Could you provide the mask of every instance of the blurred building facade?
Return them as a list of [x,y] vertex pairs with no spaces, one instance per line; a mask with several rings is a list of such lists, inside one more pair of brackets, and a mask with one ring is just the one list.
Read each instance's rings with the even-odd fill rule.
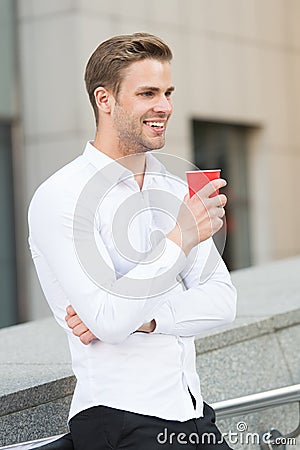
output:
[[87,140],[93,139],[95,132],[93,113],[84,89],[83,76],[87,59],[99,43],[113,35],[143,31],[159,35],[169,43],[174,53],[172,68],[176,92],[174,97],[175,111],[169,127],[165,151],[195,163],[202,168],[222,167],[223,175],[228,181],[228,240],[224,255],[231,270],[300,254],[300,212],[297,195],[300,166],[300,92],[298,85],[300,78],[300,2],[296,0],[190,0],[186,2],[179,0],[114,0],[110,2],[97,0],[0,0],[0,56],[2,61],[0,75],[0,282],[0,327],[21,321],[35,319],[49,314],[33,266],[27,243],[27,208],[37,186],[58,169],[81,153]]

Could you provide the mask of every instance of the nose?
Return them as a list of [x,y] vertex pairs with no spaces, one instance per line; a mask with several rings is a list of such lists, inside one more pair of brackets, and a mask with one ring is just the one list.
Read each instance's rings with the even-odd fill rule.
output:
[[153,107],[154,112],[161,113],[165,113],[170,114],[173,110],[173,106],[172,101],[170,97],[166,97],[165,95],[161,95],[158,100],[156,105]]

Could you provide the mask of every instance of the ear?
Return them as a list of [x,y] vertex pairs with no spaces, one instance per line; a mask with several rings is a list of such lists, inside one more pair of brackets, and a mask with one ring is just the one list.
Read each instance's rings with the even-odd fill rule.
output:
[[105,113],[110,113],[112,108],[114,99],[113,98],[112,94],[103,87],[99,87],[95,89],[94,94],[95,100],[99,110]]

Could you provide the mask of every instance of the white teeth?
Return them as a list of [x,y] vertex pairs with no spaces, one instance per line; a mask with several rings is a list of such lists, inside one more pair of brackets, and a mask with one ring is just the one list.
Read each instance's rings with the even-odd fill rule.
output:
[[148,125],[152,127],[160,127],[158,128],[164,127],[164,122],[146,122],[147,124]]

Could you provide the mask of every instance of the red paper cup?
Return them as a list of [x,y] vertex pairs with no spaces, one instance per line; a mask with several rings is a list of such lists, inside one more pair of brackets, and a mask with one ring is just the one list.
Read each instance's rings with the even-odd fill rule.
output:
[[[190,197],[191,197],[200,190],[207,184],[211,181],[212,181],[221,177],[220,176],[221,169],[213,169],[215,170],[191,171],[187,171],[186,174],[188,184],[189,188],[189,193]],[[217,190],[209,197],[211,197],[215,196],[219,194],[219,190]]]

